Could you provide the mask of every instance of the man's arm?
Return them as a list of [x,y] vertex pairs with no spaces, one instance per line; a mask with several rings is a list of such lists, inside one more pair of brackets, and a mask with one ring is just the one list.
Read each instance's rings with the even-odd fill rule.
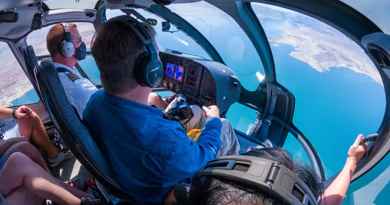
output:
[[[3,118],[8,118],[13,117],[17,120],[20,120],[25,118],[30,117],[33,115],[35,115],[31,109],[29,107],[25,106],[21,106],[14,110],[10,108],[8,108],[0,107],[0,119]],[[8,140],[2,141],[0,141],[0,155],[4,153],[6,151],[13,145],[19,142],[24,141],[28,141],[26,140],[28,139],[19,137],[17,138],[13,138]]]
[[180,144],[178,144],[177,148],[173,154],[167,165],[168,169],[166,171],[167,177],[170,181],[174,181],[181,180],[185,178],[189,178],[193,176],[196,172],[200,171],[209,161],[215,159],[217,153],[220,147],[221,143],[220,137],[222,124],[220,119],[216,115],[215,110],[217,110],[216,106],[211,108],[215,114],[211,114],[211,110],[208,114],[210,118],[207,122],[203,130],[199,140],[196,142],[192,141],[185,133],[184,131],[175,133],[180,139]]
[[364,143],[364,137],[360,134],[356,139],[354,143],[350,148],[348,152],[348,157],[345,164],[343,169],[333,181],[326,189],[323,194],[321,202],[321,205],[338,205],[342,204],[343,199],[344,199],[351,181],[353,174],[356,170],[357,164],[364,155],[366,151],[366,146]]
[[9,118],[13,117],[12,116],[13,109],[4,107],[0,107],[0,119]]
[[23,105],[14,110],[10,108],[2,107],[0,107],[0,119],[9,118],[13,117],[16,119],[20,119],[31,116],[31,114],[34,112],[28,107]]

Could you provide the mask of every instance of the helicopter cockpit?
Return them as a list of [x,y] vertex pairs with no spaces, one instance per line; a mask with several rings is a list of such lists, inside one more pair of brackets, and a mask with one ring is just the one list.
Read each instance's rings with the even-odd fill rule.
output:
[[[11,100],[5,99],[0,101],[10,107],[25,104],[24,100],[29,99],[32,106],[46,114],[46,126],[60,134],[69,148],[80,162],[97,178],[107,201],[121,200],[126,203],[126,194],[109,174],[109,167],[100,159],[104,152],[97,149],[92,137],[82,126],[76,115],[71,115],[72,109],[62,97],[62,88],[57,86],[58,80],[51,78],[56,73],[44,61],[51,60],[46,49],[45,36],[52,25],[65,22],[76,23],[87,46],[87,58],[78,63],[77,68],[83,76],[91,80],[97,87],[101,87],[97,66],[90,52],[89,45],[93,40],[95,32],[104,22],[116,16],[125,14],[152,25],[158,33],[156,37],[164,70],[163,82],[154,91],[162,96],[169,96],[173,93],[185,95],[189,103],[204,106],[217,104],[223,116],[232,122],[241,145],[242,153],[252,146],[269,146],[282,147],[291,152],[294,158],[313,169],[317,178],[324,183],[329,183],[340,169],[342,163],[334,159],[344,152],[349,141],[345,142],[341,138],[352,139],[357,132],[378,133],[372,136],[368,153],[359,165],[358,170],[354,175],[355,184],[351,192],[364,190],[364,185],[373,180],[389,180],[388,172],[390,141],[390,71],[390,29],[381,25],[341,1],[273,1],[263,0],[240,1],[226,0],[126,1],[104,0],[69,4],[55,1],[24,0],[0,3],[0,40],[14,59],[13,64],[18,64],[22,74],[27,79],[22,88],[13,88],[23,94],[10,94],[11,83],[0,83],[1,98],[8,96]],[[347,200],[352,204],[358,204],[351,195]],[[389,190],[383,187],[376,194]],[[360,100],[361,92],[368,96]],[[42,102],[45,107],[39,106],[37,102]],[[324,43],[315,43],[320,38]]]

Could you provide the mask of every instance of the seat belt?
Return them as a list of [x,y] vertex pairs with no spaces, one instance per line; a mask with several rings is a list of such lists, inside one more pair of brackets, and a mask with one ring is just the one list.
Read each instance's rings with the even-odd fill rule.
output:
[[57,66],[56,69],[58,73],[64,73],[69,79],[70,80],[73,82],[80,79],[80,78],[81,77],[76,74],[70,71],[68,71],[70,70],[62,66]]
[[66,68],[61,66],[57,66],[59,67],[56,67],[56,69],[58,73],[66,73],[71,72]]

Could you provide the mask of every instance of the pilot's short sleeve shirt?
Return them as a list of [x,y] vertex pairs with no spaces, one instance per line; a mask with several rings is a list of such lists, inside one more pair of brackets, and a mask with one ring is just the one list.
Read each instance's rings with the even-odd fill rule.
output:
[[84,110],[91,96],[98,90],[94,84],[90,80],[85,78],[81,76],[77,69],[68,67],[59,63],[55,63],[55,67],[57,68],[57,72],[59,67],[63,68],[58,74],[61,82],[65,90],[65,92],[69,101],[76,110],[80,118],[82,118]]

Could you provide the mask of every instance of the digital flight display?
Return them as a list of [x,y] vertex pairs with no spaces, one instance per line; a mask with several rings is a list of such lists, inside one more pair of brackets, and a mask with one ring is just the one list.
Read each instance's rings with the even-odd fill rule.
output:
[[173,79],[177,81],[182,82],[184,78],[184,68],[183,66],[171,63],[167,63],[166,65],[165,74],[167,78]]

